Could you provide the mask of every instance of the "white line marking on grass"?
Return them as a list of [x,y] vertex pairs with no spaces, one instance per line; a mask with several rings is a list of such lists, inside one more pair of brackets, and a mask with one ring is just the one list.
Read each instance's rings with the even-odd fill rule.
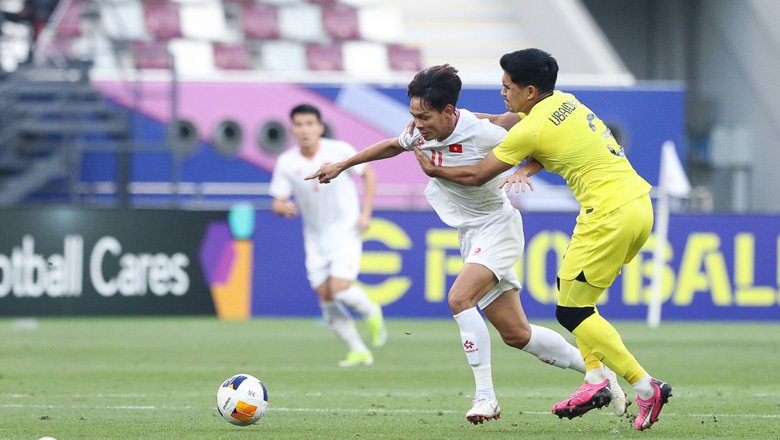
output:
[[[269,412],[331,413],[371,413],[404,414],[426,413],[437,414],[447,414],[460,413],[461,411],[452,410],[393,408],[372,407],[368,408],[304,408],[270,407]],[[0,408],[27,408],[50,409],[102,409],[126,411],[177,410],[196,410],[205,408],[201,406],[165,406],[143,405],[114,405],[110,406],[88,405],[56,405],[34,404],[0,404]],[[754,414],[750,413],[740,414],[714,413],[698,413],[680,414],[671,412],[663,414],[668,417],[722,417],[745,418],[774,419],[780,419],[780,414]],[[551,412],[543,411],[519,411],[517,415],[527,415],[550,416]],[[605,417],[615,417],[614,415],[606,413],[596,414]]]

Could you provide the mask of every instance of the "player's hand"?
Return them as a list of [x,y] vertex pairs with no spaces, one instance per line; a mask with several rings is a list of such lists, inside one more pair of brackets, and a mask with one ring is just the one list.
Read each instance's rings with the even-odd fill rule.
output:
[[306,177],[305,176],[305,180],[317,179],[320,184],[325,184],[330,183],[330,181],[338,176],[342,171],[338,165],[339,164],[332,164],[326,163],[321,166],[316,172]]
[[407,127],[407,132],[410,136],[413,135],[413,132],[415,128],[415,122],[413,118],[408,124]]
[[371,221],[371,215],[363,215],[361,214],[358,220],[358,224],[357,225],[358,229],[361,234],[365,232],[369,228]]
[[499,185],[500,188],[504,188],[507,193],[514,187],[515,192],[525,192],[527,186],[531,191],[535,191],[534,186],[527,173],[518,169],[515,173],[503,177]]
[[281,205],[280,209],[278,212],[280,215],[286,218],[290,218],[297,217],[299,213],[297,206],[292,200],[285,200]]
[[433,162],[419,147],[415,146],[414,150],[416,158],[423,172],[427,175],[433,177],[433,173],[435,168]]

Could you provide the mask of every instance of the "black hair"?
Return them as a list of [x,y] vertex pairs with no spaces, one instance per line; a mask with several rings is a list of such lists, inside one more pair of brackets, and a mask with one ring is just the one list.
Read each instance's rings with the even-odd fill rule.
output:
[[292,120],[296,114],[311,114],[315,115],[318,121],[322,122],[320,110],[316,107],[310,104],[304,104],[300,104],[295,106],[290,112],[290,119]]
[[459,70],[447,64],[427,68],[417,73],[408,86],[407,92],[409,98],[419,98],[422,102],[424,107],[431,108],[441,112],[448,105],[456,106],[462,86],[462,82],[460,78],[457,74]]
[[501,67],[509,76],[512,82],[518,85],[523,86],[533,85],[542,93],[550,92],[554,90],[557,79],[558,69],[558,64],[554,57],[550,54],[539,49],[529,48],[505,54],[501,57],[500,62]]

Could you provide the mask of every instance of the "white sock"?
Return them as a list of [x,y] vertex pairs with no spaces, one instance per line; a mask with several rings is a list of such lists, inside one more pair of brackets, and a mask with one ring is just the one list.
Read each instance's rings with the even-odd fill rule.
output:
[[651,383],[651,377],[649,374],[645,374],[639,381],[633,384],[636,394],[643,399],[648,399],[652,397],[654,393],[654,390]]
[[601,367],[590,370],[585,373],[585,382],[589,384],[599,384],[603,382],[603,381],[607,379],[605,370],[603,366]]
[[368,350],[356,328],[354,321],[341,303],[337,301],[320,302],[320,304],[324,319],[327,324],[342,340],[346,342],[349,347],[350,351],[361,352],[366,352]]
[[462,344],[467,360],[473,371],[476,386],[475,397],[482,395],[493,398],[496,398],[492,380],[491,353],[491,344],[489,332],[486,324],[476,307],[474,307],[463,311],[454,316],[460,330]]
[[531,336],[528,343],[522,350],[535,356],[543,362],[564,369],[569,368],[585,374],[585,367],[584,362],[578,349],[566,341],[559,333],[547,328],[531,324]]
[[352,310],[360,314],[363,319],[367,318],[374,314],[379,308],[379,306],[371,301],[365,291],[357,285],[352,285],[347,289],[334,294],[334,298],[344,304]]

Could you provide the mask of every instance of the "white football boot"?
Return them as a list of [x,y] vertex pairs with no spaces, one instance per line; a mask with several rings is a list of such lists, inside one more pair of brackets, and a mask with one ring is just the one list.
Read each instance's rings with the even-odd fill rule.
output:
[[626,414],[626,409],[630,402],[627,398],[628,397],[619,383],[615,372],[605,365],[603,366],[606,373],[606,376],[609,381],[611,396],[609,407],[611,408],[615,415],[621,417]]
[[466,413],[466,417],[469,422],[475,425],[477,424],[481,424],[485,421],[496,419],[497,421],[500,417],[501,411],[497,399],[482,395],[481,395],[474,399],[472,408]]

